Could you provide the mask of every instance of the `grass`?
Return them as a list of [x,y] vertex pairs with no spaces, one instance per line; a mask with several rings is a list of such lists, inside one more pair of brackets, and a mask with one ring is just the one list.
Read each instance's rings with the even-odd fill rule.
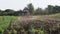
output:
[[16,19],[14,16],[0,16],[0,33],[2,33],[6,28],[7,30],[7,26],[8,27],[10,23],[14,23]]
[[50,15],[51,16],[60,16],[60,13],[58,13]]

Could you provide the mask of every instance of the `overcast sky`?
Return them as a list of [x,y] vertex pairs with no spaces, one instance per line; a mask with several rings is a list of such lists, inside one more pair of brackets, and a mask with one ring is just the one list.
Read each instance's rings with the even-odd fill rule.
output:
[[39,8],[37,7],[43,8],[43,9],[49,5],[59,5],[60,7],[60,0],[0,0],[0,9],[5,10],[6,9],[10,9],[17,10],[22,9],[26,6],[28,5],[26,4],[32,3],[34,6],[34,8]]

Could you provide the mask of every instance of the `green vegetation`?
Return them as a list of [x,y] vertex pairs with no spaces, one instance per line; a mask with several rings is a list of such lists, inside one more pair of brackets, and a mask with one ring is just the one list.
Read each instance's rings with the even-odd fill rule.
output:
[[53,14],[60,13],[60,6],[57,6],[49,5],[44,9],[43,9],[39,7],[35,9],[32,3],[29,3],[26,8],[25,6],[24,8],[23,10],[20,9],[16,11],[11,9],[1,10],[0,11],[0,16],[22,16],[24,12],[24,9],[25,9],[26,11],[28,9],[29,14],[32,15],[49,15]]
[[45,32],[44,28],[40,27],[42,28],[39,28],[35,29],[32,25],[30,30],[31,34],[44,34],[44,30]]
[[[57,14],[52,14],[52,15],[37,15],[37,16],[32,16],[32,18],[26,18],[21,16],[21,17],[20,16],[19,17],[17,17],[17,21],[16,21],[16,17],[13,16],[0,16],[0,34],[46,34],[47,33],[50,34],[50,33],[53,34],[54,33],[55,34],[55,31],[57,34],[60,34],[59,32],[60,32],[59,28],[60,29],[60,17],[59,17],[60,13],[57,13]],[[17,22],[15,23],[15,22]],[[24,19],[23,19],[24,18]],[[24,25],[23,24],[24,24]],[[56,27],[55,27],[56,26]]]
[[31,15],[35,14],[34,13],[34,5],[33,7],[32,3],[28,4],[27,6]]
[[[22,10],[15,11],[11,9],[7,9],[3,11],[4,10],[0,10],[0,34],[47,34],[45,33],[52,34],[56,34],[54,33],[59,34],[60,34],[60,6],[56,6],[48,5],[49,6],[44,9],[44,10],[41,8],[34,9],[34,7],[32,3],[31,3],[26,6],[28,7],[26,7]],[[17,21],[16,19],[17,16]],[[26,15],[25,16],[25,14],[26,14]],[[31,16],[32,15],[34,16]],[[16,22],[16,23],[15,24],[15,22]]]
[[53,14],[50,16],[58,16],[59,18],[60,14],[60,13],[55,13],[57,14]]
[[15,22],[16,18],[13,16],[0,16],[0,34],[3,33],[4,30],[6,30],[10,23],[15,23],[16,21]]

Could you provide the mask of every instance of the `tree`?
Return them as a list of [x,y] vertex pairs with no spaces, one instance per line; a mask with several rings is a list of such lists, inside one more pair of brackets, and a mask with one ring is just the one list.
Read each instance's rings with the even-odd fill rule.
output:
[[38,8],[36,9],[34,14],[37,15],[42,15],[43,14],[43,10],[40,8]]
[[11,9],[6,9],[3,14],[6,15],[10,15],[8,16],[14,15],[14,13],[15,11]]
[[23,11],[22,10],[18,10],[17,12],[16,10],[16,15],[21,16]]
[[48,10],[49,14],[52,14],[53,12],[53,8],[55,8],[51,5],[48,5]]
[[27,6],[31,15],[34,13],[34,5],[33,7],[32,3],[28,4]]
[[2,16],[3,11],[1,9],[0,12],[0,16]]
[[44,12],[45,13],[43,14],[48,15],[50,14],[47,7],[46,9],[45,7]]

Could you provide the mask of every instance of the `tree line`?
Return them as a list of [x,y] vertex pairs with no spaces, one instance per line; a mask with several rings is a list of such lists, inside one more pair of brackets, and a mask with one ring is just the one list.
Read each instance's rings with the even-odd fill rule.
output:
[[32,15],[48,15],[58,13],[60,13],[60,6],[56,6],[48,5],[49,6],[44,9],[40,8],[35,9],[32,3],[31,3],[27,5],[28,6],[23,9],[23,10],[21,10],[21,9],[16,11],[11,9],[7,9],[3,11],[4,10],[0,10],[0,16],[22,16],[22,12],[25,10],[24,9],[30,9],[28,10],[31,16]]

